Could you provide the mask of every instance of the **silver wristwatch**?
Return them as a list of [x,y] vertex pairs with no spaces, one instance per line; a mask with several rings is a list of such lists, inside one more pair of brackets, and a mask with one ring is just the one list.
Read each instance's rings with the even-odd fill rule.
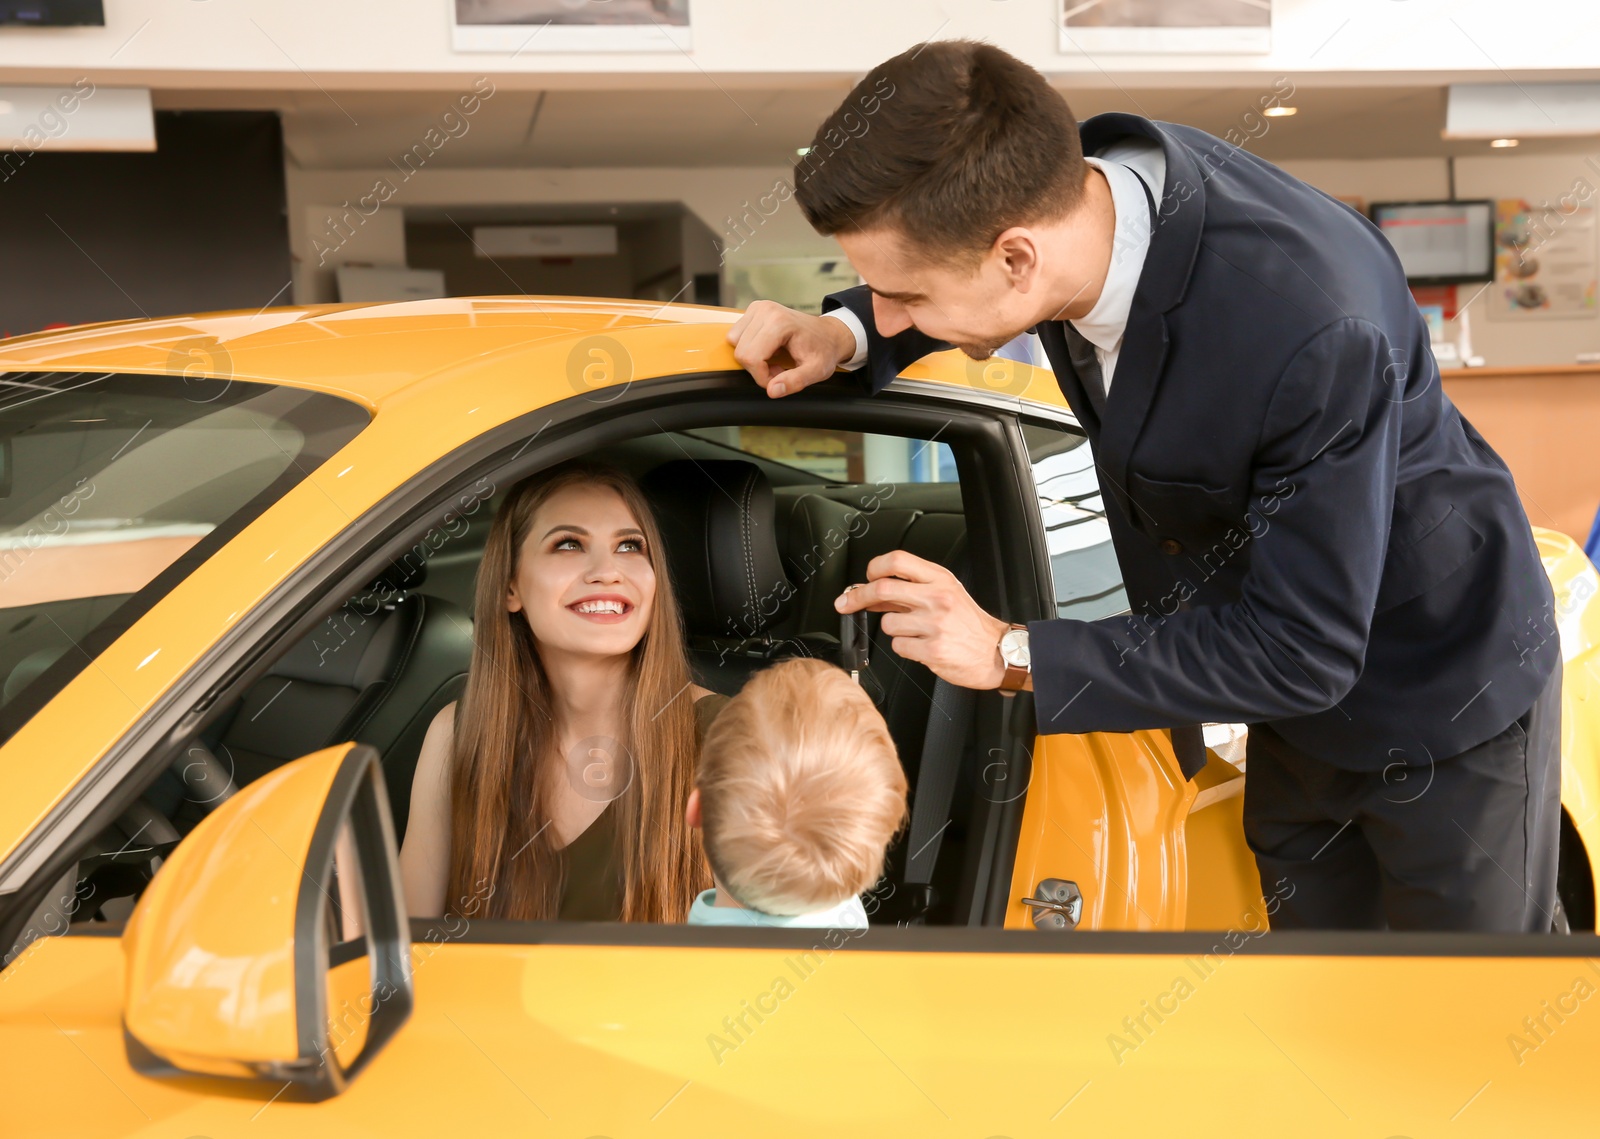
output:
[[1014,692],[1023,690],[1031,673],[1031,659],[1028,628],[1024,625],[1014,624],[1000,639],[998,648],[1001,660],[1006,668],[1000,686],[1002,692]]

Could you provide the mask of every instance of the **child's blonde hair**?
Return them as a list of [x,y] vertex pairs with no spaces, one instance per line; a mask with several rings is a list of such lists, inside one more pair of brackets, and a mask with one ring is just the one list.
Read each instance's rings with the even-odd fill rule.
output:
[[741,904],[774,915],[798,915],[832,907],[869,889],[882,874],[886,848],[906,818],[907,783],[886,723],[864,691],[839,667],[816,660],[794,659],[768,667],[755,675],[717,717],[706,735],[698,770],[704,848],[718,878]]

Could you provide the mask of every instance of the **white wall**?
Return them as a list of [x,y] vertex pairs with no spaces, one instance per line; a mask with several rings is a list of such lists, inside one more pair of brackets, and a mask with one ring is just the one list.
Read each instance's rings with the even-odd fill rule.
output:
[[1277,164],[1283,169],[1306,182],[1337,197],[1359,197],[1365,201],[1435,199],[1448,197],[1448,166],[1444,158],[1401,158],[1372,160],[1287,160]]
[[1272,53],[1234,56],[1142,56],[1059,49],[1054,0],[692,0],[692,48],[651,53],[545,53],[535,36],[520,53],[455,53],[450,46],[450,0],[116,0],[106,5],[108,26],[100,29],[5,29],[0,32],[0,69],[12,83],[69,81],[87,73],[97,82],[165,87],[336,90],[454,89],[461,77],[488,73],[512,87],[532,87],[704,86],[712,75],[749,86],[793,85],[796,75],[836,80],[861,74],[879,61],[929,38],[987,38],[1044,71],[1104,87],[1133,76],[1182,87],[1202,82],[1238,85],[1242,76],[1282,74],[1357,83],[1421,76],[1531,77],[1533,72],[1568,69],[1599,76],[1600,6],[1591,0],[1545,0],[1514,5],[1495,0],[1276,0]]

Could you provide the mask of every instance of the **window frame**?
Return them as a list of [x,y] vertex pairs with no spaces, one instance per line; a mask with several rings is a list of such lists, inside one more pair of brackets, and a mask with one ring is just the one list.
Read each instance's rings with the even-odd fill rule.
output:
[[[28,914],[76,859],[77,852],[143,794],[192,739],[269,668],[287,647],[313,632],[346,597],[370,581],[452,507],[461,489],[487,477],[501,483],[596,449],[611,439],[720,421],[758,424],[802,417],[823,425],[835,418],[852,429],[936,438],[959,419],[971,439],[988,436],[976,469],[960,471],[964,500],[971,485],[987,509],[968,509],[968,548],[987,550],[988,566],[973,565],[972,578],[995,592],[978,600],[992,611],[1027,620],[1042,601],[1037,570],[1001,555],[1000,536],[1027,525],[1031,473],[1016,466],[1020,433],[1007,410],[1017,401],[986,398],[937,384],[897,382],[875,397],[841,385],[808,389],[779,403],[764,395],[745,372],[721,371],[647,381],[621,394],[582,394],[520,415],[488,430],[409,477],[293,572],[214,644],[100,759],[0,867],[0,945],[14,943]],[[1024,795],[1004,804],[982,800],[971,841],[981,841],[983,853],[961,892],[973,900],[968,920],[994,924],[1004,915]],[[1027,764],[1033,736],[1030,696],[1003,700],[1007,708],[1002,729]],[[998,721],[986,722],[980,705],[978,731],[991,730]]]

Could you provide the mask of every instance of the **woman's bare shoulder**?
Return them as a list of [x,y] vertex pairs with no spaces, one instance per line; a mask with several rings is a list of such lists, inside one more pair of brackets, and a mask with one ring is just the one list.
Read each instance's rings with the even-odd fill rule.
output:
[[418,763],[418,775],[425,773],[437,776],[442,774],[448,768],[453,750],[452,745],[456,704],[452,702],[441,709],[429,724],[420,751]]
[[702,742],[713,723],[730,702],[730,697],[696,686],[694,708],[697,738]]

